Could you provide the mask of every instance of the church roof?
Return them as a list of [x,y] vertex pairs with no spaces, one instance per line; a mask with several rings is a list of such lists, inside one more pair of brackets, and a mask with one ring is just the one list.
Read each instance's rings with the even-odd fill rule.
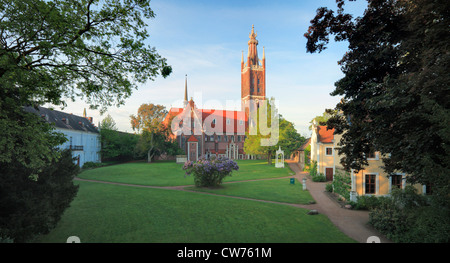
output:
[[[215,130],[223,133],[230,132],[244,134],[248,123],[248,118],[244,111],[227,110],[207,109],[200,109],[194,108],[201,116],[202,123],[211,123],[210,127],[206,127],[207,131],[211,131]],[[170,125],[168,122],[169,119],[183,113],[184,108],[171,108],[165,120],[166,124]],[[216,120],[214,125],[213,121],[214,118]]]

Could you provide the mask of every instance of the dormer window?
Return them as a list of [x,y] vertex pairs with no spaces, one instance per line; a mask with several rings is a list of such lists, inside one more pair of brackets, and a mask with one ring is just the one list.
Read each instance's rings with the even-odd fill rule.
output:
[[49,116],[46,114],[41,114],[41,117],[47,121],[49,120]]

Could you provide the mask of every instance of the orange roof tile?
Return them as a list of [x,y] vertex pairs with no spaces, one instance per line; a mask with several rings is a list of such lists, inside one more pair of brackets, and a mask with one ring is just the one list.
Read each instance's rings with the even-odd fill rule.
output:
[[318,126],[318,133],[319,137],[318,140],[323,143],[332,143],[332,141],[334,138],[334,128],[332,129],[327,129],[327,126]]
[[[244,135],[248,122],[248,118],[244,111],[239,111],[221,110],[209,109],[197,109],[201,114],[203,124],[208,117],[209,122],[212,122],[213,119],[216,119],[216,124],[210,124],[209,127],[206,127],[206,130],[213,129],[221,127],[220,129],[224,134],[228,131],[229,132],[238,133]],[[171,108],[168,113],[164,121],[165,125],[170,125],[168,122],[171,118],[183,113],[184,108]],[[227,124],[227,119],[229,121]],[[243,122],[241,125],[241,120]],[[221,124],[219,122],[223,122]]]

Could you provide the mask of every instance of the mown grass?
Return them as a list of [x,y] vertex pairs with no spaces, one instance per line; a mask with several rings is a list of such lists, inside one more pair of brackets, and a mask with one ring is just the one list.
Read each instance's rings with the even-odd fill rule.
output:
[[[137,162],[109,166],[86,170],[81,173],[78,177],[85,179],[91,179],[111,182],[115,182],[132,184],[158,186],[172,186],[193,185],[194,181],[192,176],[185,176],[185,173],[182,169],[182,165],[174,162],[157,162],[153,163]],[[238,160],[239,171],[234,171],[230,177],[226,177],[224,181],[225,182],[271,178],[276,178],[285,176],[289,176],[292,172],[289,167],[281,168],[275,168],[274,165],[269,166],[265,160]]]
[[241,182],[226,183],[217,188],[209,188],[187,187],[185,189],[216,194],[242,197],[256,199],[298,204],[307,204],[314,200],[308,191],[303,191],[301,183],[297,180],[295,180],[295,184],[290,184],[290,178],[283,178],[281,179],[277,179],[253,181]]
[[35,242],[65,243],[69,236],[78,236],[83,243],[127,243],[131,242],[182,243],[213,243],[220,242],[229,243],[248,242],[252,243],[323,242],[355,242],[340,231],[323,215],[309,216],[306,210],[284,205],[245,200],[173,190],[155,189],[86,182],[79,181],[80,188],[78,195],[64,214],[57,227],[47,235],[39,237]]

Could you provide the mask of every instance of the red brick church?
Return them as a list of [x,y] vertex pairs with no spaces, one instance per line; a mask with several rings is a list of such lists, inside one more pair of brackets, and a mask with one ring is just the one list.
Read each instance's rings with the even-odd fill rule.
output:
[[257,34],[253,26],[249,37],[247,62],[244,62],[244,53],[242,53],[241,66],[241,111],[231,110],[203,109],[198,109],[192,98],[188,101],[187,90],[187,78],[185,83],[184,108],[171,108],[165,120],[166,123],[172,130],[180,147],[185,151],[188,160],[195,161],[202,156],[208,157],[213,156],[225,156],[231,159],[248,159],[253,157],[244,152],[245,133],[248,128],[249,123],[249,108],[252,101],[256,105],[266,99],[266,80],[265,56],[264,49],[261,61],[258,57],[257,47],[258,43],[256,39]]

